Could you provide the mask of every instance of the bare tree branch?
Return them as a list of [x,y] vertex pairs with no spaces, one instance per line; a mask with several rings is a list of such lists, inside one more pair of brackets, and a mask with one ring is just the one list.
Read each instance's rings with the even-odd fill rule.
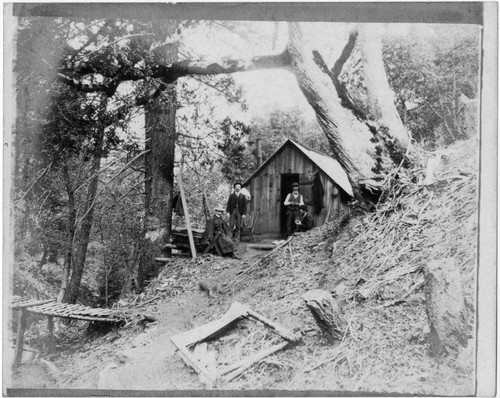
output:
[[142,184],[144,184],[146,180],[142,180],[132,186],[129,190],[114,202],[103,210],[103,212],[105,212],[109,210],[117,204],[123,199],[128,196],[129,193]]
[[350,56],[354,48],[358,34],[358,27],[354,27],[350,32],[348,40],[343,49],[339,57],[332,68],[332,72],[334,76],[338,79],[343,67]]
[[43,178],[51,168],[53,164],[53,162],[51,162],[40,174],[30,185],[24,194],[17,200],[16,201],[13,206],[15,207],[22,201],[35,185],[35,184]]
[[100,189],[93,198],[92,203],[89,207],[86,212],[75,225],[75,228],[79,226],[80,223],[84,220],[87,215],[95,205],[97,199],[102,192],[106,187],[106,185],[110,183],[111,182],[115,179],[128,168],[130,164],[131,164],[136,160],[150,151],[151,150],[145,150],[136,156],[129,162],[125,165],[108,181],[107,182],[105,186]]

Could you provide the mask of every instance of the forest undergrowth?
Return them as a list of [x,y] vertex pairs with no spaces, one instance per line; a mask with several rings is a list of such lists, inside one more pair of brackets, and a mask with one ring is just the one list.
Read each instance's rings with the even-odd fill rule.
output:
[[[293,238],[291,242],[264,259],[260,255],[240,261],[210,256],[193,260],[185,258],[173,259],[141,295],[124,296],[121,304],[158,315],[157,323],[170,322],[168,333],[178,333],[218,318],[236,301],[249,305],[252,309],[300,334],[301,342],[264,359],[230,381],[221,380],[215,389],[271,390],[315,390],[442,395],[474,395],[475,342],[472,337],[458,355],[441,356],[433,354],[429,339],[430,330],[425,308],[426,266],[431,262],[452,258],[460,271],[468,315],[470,329],[475,330],[478,208],[477,144],[475,140],[460,142],[432,154],[438,165],[430,179],[426,153],[417,152],[412,168],[402,168],[387,183],[385,194],[374,212],[367,212],[353,207],[341,221],[329,223]],[[323,289],[331,292],[342,310],[348,326],[342,338],[332,344],[328,341],[304,303],[302,295],[312,289]],[[211,345],[225,364],[233,363],[268,346],[274,340],[254,326],[246,324],[231,331],[221,340],[212,340]],[[101,338],[87,344],[75,355],[67,352],[54,359],[57,366],[65,369],[66,388],[84,372],[97,368],[88,363],[104,359],[96,354],[105,340]],[[173,353],[162,364],[165,377],[174,377],[173,372],[186,376],[179,389],[203,389],[193,370]],[[208,278],[213,279],[228,292],[209,298],[198,289],[197,282]],[[112,358],[113,352],[130,342],[130,331],[110,340],[107,355]],[[161,310],[175,305],[182,309],[178,319],[162,319]]]

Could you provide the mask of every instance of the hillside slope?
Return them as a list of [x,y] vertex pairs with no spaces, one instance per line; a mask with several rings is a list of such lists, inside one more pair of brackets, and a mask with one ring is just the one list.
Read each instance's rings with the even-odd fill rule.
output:
[[[477,141],[458,143],[432,155],[439,160],[432,185],[422,185],[427,173],[423,166],[401,171],[388,188],[386,200],[371,214],[355,209],[342,225],[331,223],[294,238],[291,243],[256,265],[256,259],[267,253],[248,250],[243,261],[210,256],[196,260],[173,259],[136,303],[135,310],[155,315],[158,321],[144,330],[128,329],[117,330],[96,340],[86,340],[52,358],[61,371],[57,378],[57,388],[89,388],[155,390],[204,389],[196,373],[181,360],[170,341],[170,336],[215,319],[226,312],[233,301],[247,304],[254,310],[302,335],[302,343],[265,359],[234,380],[217,385],[218,389],[279,390],[318,390],[441,395],[465,395],[474,393],[474,341],[469,339],[468,346],[456,357],[437,357],[432,355],[429,342],[429,327],[425,310],[424,271],[430,261],[453,257],[460,270],[469,315],[468,322],[474,327],[477,244]],[[333,345],[328,343],[301,297],[306,291],[319,288],[331,291],[340,305],[349,326],[342,340]],[[228,363],[235,362],[250,353],[266,347],[271,340],[265,332],[245,323],[209,345]],[[198,288],[198,281],[208,279],[230,287],[229,292],[209,297]],[[423,153],[416,163],[426,164]],[[244,273],[237,273],[255,264]]]

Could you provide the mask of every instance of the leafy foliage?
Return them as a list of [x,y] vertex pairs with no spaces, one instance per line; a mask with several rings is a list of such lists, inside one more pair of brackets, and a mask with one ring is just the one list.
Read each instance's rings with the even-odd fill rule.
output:
[[461,98],[473,99],[477,97],[479,84],[479,45],[477,27],[447,26],[445,27],[433,27],[430,35],[425,37],[417,34],[411,34],[406,37],[392,37],[387,39],[383,50],[389,81],[396,94],[396,101],[401,117],[412,132],[414,138],[420,142],[428,142],[431,146],[453,142],[467,137],[466,128],[461,121],[461,114],[468,111]]
[[256,141],[261,139],[262,149],[262,161],[266,160],[289,138],[326,154],[331,154],[331,149],[323,133],[316,123],[304,121],[295,110],[289,111],[278,111],[273,112],[267,119],[255,119],[247,126],[227,119],[223,125],[223,130],[226,134],[218,149],[223,152],[224,156],[221,160],[223,174],[228,181],[244,180],[257,168],[256,154]]

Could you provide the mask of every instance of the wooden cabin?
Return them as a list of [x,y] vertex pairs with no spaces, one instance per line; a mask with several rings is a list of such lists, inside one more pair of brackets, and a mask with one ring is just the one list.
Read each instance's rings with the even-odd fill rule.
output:
[[291,185],[295,182],[299,182],[299,191],[303,196],[305,204],[309,207],[309,212],[314,218],[315,226],[321,226],[327,219],[332,221],[353,195],[352,188],[346,173],[340,164],[332,158],[289,139],[242,183],[247,188],[251,195],[250,210],[255,221],[255,234],[277,235],[286,233],[286,209],[283,204],[287,194],[291,192]]

